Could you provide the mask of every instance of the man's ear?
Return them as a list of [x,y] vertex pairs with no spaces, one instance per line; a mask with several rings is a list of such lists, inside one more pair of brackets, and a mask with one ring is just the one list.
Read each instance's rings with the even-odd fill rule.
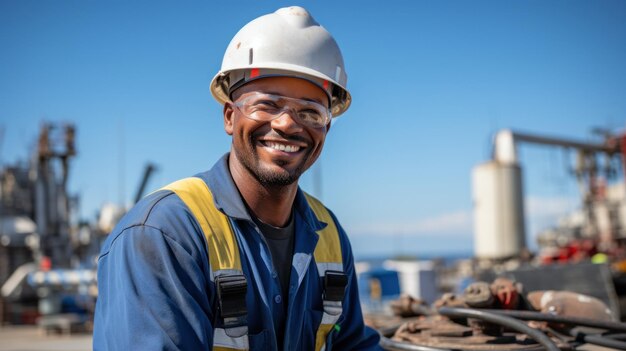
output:
[[225,131],[227,134],[232,136],[234,127],[234,110],[232,104],[233,103],[227,102],[224,105],[223,109],[224,123],[224,127]]

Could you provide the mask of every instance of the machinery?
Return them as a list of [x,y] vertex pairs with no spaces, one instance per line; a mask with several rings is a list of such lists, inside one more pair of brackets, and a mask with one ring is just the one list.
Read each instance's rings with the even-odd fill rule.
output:
[[405,295],[392,304],[396,316],[395,322],[378,328],[382,335],[381,345],[387,350],[449,351],[454,350],[470,351],[511,350],[574,350],[619,349],[626,349],[624,338],[626,323],[620,323],[603,302],[590,296],[566,291],[533,291],[526,293],[520,283],[508,279],[498,278],[490,284],[482,281],[471,284],[460,295],[446,294],[429,306],[420,300]]
[[89,311],[93,309],[95,282],[95,256],[99,246],[98,234],[85,223],[75,223],[75,216],[78,197],[70,195],[67,190],[70,162],[76,154],[75,143],[75,127],[70,124],[42,124],[36,150],[28,163],[4,168],[0,172],[0,258],[4,263],[0,281],[3,304],[2,321],[14,324],[39,322],[43,324],[49,323],[64,312],[72,311],[77,314],[67,318],[78,321],[77,315],[88,317]]
[[[540,245],[545,248],[552,248],[552,252],[562,255],[558,248],[564,244],[586,239],[599,251],[614,253],[622,247],[621,243],[626,236],[626,189],[623,178],[626,162],[626,134],[614,135],[604,132],[602,142],[594,143],[516,132],[509,130],[501,130],[496,135],[494,142],[493,159],[474,168],[473,177],[475,228],[475,257],[482,259],[491,259],[500,260],[517,257],[524,254],[526,246],[523,209],[522,172],[517,155],[517,147],[523,143],[529,143],[574,150],[576,154],[575,176],[578,181],[583,205],[581,210],[562,220],[561,226],[545,232],[539,236]],[[591,248],[587,248],[587,254],[593,254]]]
[[[0,322],[12,324],[37,324],[46,330],[57,329],[68,332],[77,327],[88,330],[92,319],[97,295],[96,276],[97,258],[102,241],[125,212],[123,208],[116,206],[104,206],[96,223],[83,222],[77,218],[78,196],[69,194],[67,188],[71,160],[76,155],[75,140],[75,127],[70,124],[53,124],[45,123],[41,128],[36,149],[28,163],[20,163],[0,169]],[[151,175],[156,169],[155,165],[148,163],[135,198],[140,199]]]
[[[471,266],[466,275],[470,283],[460,294],[456,292],[446,293],[430,306],[422,301],[405,296],[393,303],[395,318],[368,316],[368,323],[377,328],[383,336],[381,344],[386,350],[573,350],[626,349],[626,324],[618,322],[623,318],[626,304],[626,223],[626,189],[624,178],[626,171],[626,134],[614,135],[604,132],[601,141],[594,143],[502,130],[495,135],[492,160],[475,167],[473,173],[474,220],[474,260],[468,261]],[[582,200],[580,209],[562,219],[559,225],[540,234],[538,238],[541,250],[534,258],[526,246],[522,168],[517,158],[517,148],[522,142],[573,150],[575,154],[573,172],[578,182]]]
[[[474,215],[474,240],[476,263],[475,276],[491,278],[503,274],[532,283],[535,288],[554,288],[555,284],[582,293],[591,293],[583,290],[592,287],[603,287],[594,293],[596,297],[601,297],[614,311],[621,311],[620,318],[626,316],[626,132],[616,134],[605,131],[596,130],[597,137],[595,143],[505,130],[501,130],[495,135],[492,160],[475,167],[473,171]],[[582,203],[578,209],[560,219],[558,224],[538,234],[537,238],[540,249],[537,254],[531,254],[526,247],[522,171],[517,154],[518,147],[525,143],[560,148],[572,152],[571,174],[577,179]],[[593,284],[589,281],[598,277],[583,277],[579,273],[586,270],[589,263],[605,264],[610,268],[607,273],[601,273],[604,283]],[[546,268],[557,262],[559,269]]]

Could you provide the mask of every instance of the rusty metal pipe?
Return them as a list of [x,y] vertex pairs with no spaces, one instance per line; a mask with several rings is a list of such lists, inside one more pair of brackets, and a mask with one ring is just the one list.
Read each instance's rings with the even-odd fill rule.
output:
[[620,151],[620,146],[619,142],[611,142],[608,140],[603,143],[590,143],[581,141],[571,140],[556,137],[544,136],[518,132],[506,129],[498,131],[494,139],[493,154],[493,160],[506,164],[518,164],[517,149],[517,145],[522,142],[535,144],[555,146],[566,148],[572,148],[587,153],[604,153],[610,155],[614,154]]
[[559,137],[543,136],[513,131],[514,140],[530,143],[546,145],[559,146],[569,148],[573,148],[586,151],[593,152],[609,153],[618,151],[616,147],[611,147],[605,144],[593,143],[561,138]]

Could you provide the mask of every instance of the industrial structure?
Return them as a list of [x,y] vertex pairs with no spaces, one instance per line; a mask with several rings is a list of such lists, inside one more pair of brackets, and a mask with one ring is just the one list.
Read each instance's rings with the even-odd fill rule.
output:
[[[456,288],[449,289],[436,301],[415,289],[419,294],[405,295],[390,304],[395,314],[379,309],[368,315],[368,322],[379,330],[383,338],[381,344],[386,350],[608,350],[626,350],[626,324],[618,322],[626,316],[626,188],[624,179],[626,156],[626,132],[615,136],[605,132],[602,141],[595,143],[503,130],[495,134],[492,160],[477,166],[472,170],[474,207],[474,258],[457,262],[455,266],[436,270],[439,286],[445,275],[457,282]],[[574,152],[573,172],[580,189],[580,208],[563,218],[553,227],[539,234],[539,252],[533,253],[528,250],[524,210],[523,171],[517,152],[520,145],[527,143],[563,148]],[[362,273],[365,294],[382,301],[390,301],[385,291],[398,294],[397,290],[384,285],[399,284],[401,292],[407,292],[399,269],[395,282],[390,271]],[[414,288],[424,281],[411,283]],[[421,276],[413,273],[413,281]]]
[[473,169],[474,223],[474,253],[477,258],[501,260],[518,257],[524,254],[526,243],[522,170],[517,155],[517,149],[521,143],[529,143],[575,150],[576,154],[574,173],[579,185],[582,205],[578,212],[564,219],[561,226],[540,235],[540,244],[545,248],[562,246],[579,239],[590,239],[599,252],[616,253],[626,236],[626,189],[624,185],[624,174],[626,155],[626,134],[614,136],[606,133],[603,143],[589,143],[566,139],[502,130],[496,134],[494,142],[493,159],[477,166]]
[[[77,222],[78,197],[69,194],[67,188],[71,160],[76,155],[75,142],[75,127],[70,124],[42,124],[36,149],[29,162],[3,168],[0,172],[0,259],[3,263],[0,278],[2,305],[2,321],[10,323],[26,323],[38,320],[41,325],[57,325],[69,327],[74,323],[84,322],[93,308],[94,297],[97,291],[95,287],[95,256],[99,246],[99,232],[87,224]],[[73,314],[62,314],[69,311],[78,312]]]
[[[54,124],[46,123],[41,126],[36,149],[28,161],[0,168],[0,319],[1,324],[37,324],[46,330],[57,329],[68,332],[76,327],[89,329],[97,295],[96,274],[97,258],[101,243],[125,211],[123,206],[109,204],[102,207],[98,220],[93,223],[82,221],[77,217],[79,197],[69,193],[67,187],[72,158],[77,154],[75,146],[76,128],[71,124]],[[142,197],[148,181],[156,166],[148,163],[136,195],[136,200]]]

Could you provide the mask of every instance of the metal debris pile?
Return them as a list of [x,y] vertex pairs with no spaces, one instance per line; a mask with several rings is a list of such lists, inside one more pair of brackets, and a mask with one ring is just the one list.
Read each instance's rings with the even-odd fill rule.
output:
[[468,286],[461,295],[445,294],[430,307],[422,301],[405,295],[391,305],[396,316],[404,318],[405,322],[400,326],[381,330],[382,338],[381,345],[387,350],[576,350],[593,350],[594,345],[621,350],[626,350],[626,323],[620,323],[605,304],[596,298],[567,291],[534,291],[525,293],[521,284],[505,278],[498,278],[492,283],[476,282]]

